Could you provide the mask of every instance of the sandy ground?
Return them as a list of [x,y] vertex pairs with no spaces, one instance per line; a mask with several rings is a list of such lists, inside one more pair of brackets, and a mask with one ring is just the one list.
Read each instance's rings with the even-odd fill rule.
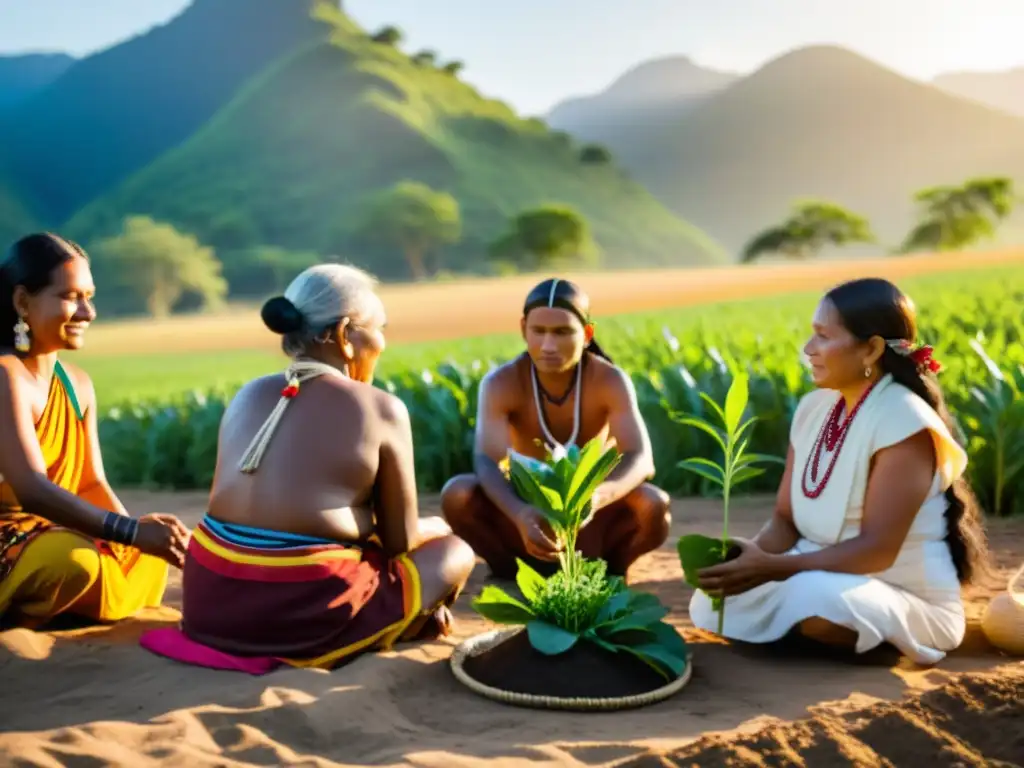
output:
[[[1000,655],[986,643],[976,623],[992,591],[967,591],[972,625],[965,645],[933,669],[919,668],[884,651],[854,660],[810,656],[777,649],[732,646],[693,630],[685,615],[689,596],[671,545],[640,560],[630,580],[661,597],[693,646],[695,671],[690,684],[672,699],[644,709],[606,714],[551,713],[511,708],[481,698],[457,684],[447,664],[454,643],[490,627],[467,607],[484,582],[484,566],[479,566],[456,611],[455,637],[360,659],[335,672],[286,669],[261,678],[189,668],[150,655],[136,644],[143,630],[177,620],[181,581],[176,576],[165,597],[168,606],[118,626],[47,633],[14,630],[0,634],[0,765],[89,766],[415,765],[444,767],[488,765],[631,766],[797,766],[1024,765],[1024,662]],[[123,499],[134,512],[167,511],[194,523],[202,513],[203,495],[125,493]],[[674,504],[674,536],[687,532],[717,533],[719,514],[716,504],[684,499]],[[1024,520],[992,525],[994,548],[1005,576],[1024,559]],[[764,500],[749,500],[734,513],[736,535],[752,535],[771,508]],[[427,498],[423,513],[436,514],[436,499]]]
[[[587,290],[595,317],[825,289],[841,281],[866,276],[879,276],[894,280],[944,271],[1024,264],[1024,248],[968,253],[774,263],[735,267],[566,274]],[[517,332],[518,309],[531,287],[546,276],[523,275],[498,279],[468,279],[418,284],[391,284],[382,286],[381,295],[388,312],[388,339],[390,344],[413,343],[465,338],[468,326],[474,335]],[[278,341],[266,331],[254,307],[213,315],[178,316],[164,320],[136,320],[99,323],[89,332],[89,354],[130,354],[137,353],[255,349],[277,350]]]

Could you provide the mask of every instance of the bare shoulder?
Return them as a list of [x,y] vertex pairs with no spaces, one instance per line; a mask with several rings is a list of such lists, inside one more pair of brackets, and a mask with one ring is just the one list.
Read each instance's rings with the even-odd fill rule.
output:
[[0,355],[0,378],[6,381],[13,381],[24,375],[25,371],[24,367],[19,358],[13,355],[6,355]]
[[386,423],[394,425],[403,425],[410,422],[410,415],[407,406],[403,400],[397,396],[379,388],[367,385],[367,396],[379,418]]
[[96,406],[97,396],[92,379],[82,368],[75,364],[61,359],[60,363],[74,387],[76,395],[79,399],[83,412],[87,411]]
[[594,382],[599,390],[607,395],[610,401],[618,401],[622,398],[633,399],[635,390],[632,380],[627,372],[617,365],[597,356],[591,356],[588,366]]
[[493,401],[505,401],[520,391],[523,385],[524,363],[525,355],[521,355],[488,371],[481,380],[480,389],[486,388],[489,399]]

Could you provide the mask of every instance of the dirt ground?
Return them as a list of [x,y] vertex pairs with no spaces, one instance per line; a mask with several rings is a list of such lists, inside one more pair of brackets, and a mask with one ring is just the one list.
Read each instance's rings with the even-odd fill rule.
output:
[[[656,594],[671,609],[670,620],[682,630],[693,648],[694,676],[674,698],[643,709],[607,714],[552,713],[512,708],[476,696],[456,682],[447,664],[453,645],[490,627],[468,607],[485,580],[481,565],[456,608],[455,637],[362,658],[335,672],[287,669],[262,677],[189,668],[150,655],[137,645],[142,632],[178,619],[181,580],[174,576],[162,608],[117,626],[46,633],[13,630],[0,634],[0,765],[241,766],[264,765],[341,766],[369,765],[460,766],[500,765],[605,766],[1008,766],[1024,764],[1024,663],[992,650],[976,624],[989,598],[1001,589],[968,589],[966,596],[971,624],[965,644],[935,668],[920,668],[884,649],[853,660],[780,648],[754,648],[731,644],[694,629],[686,617],[690,590],[684,586],[672,543],[682,532],[718,533],[719,505],[695,500],[675,501],[673,535],[665,548],[642,559],[631,573],[631,582]],[[204,495],[125,493],[123,499],[132,512],[172,511],[193,524],[202,515]],[[1024,560],[1024,519],[991,525],[993,547],[1004,578]],[[771,509],[763,498],[738,502],[733,517],[735,535],[753,535]],[[437,498],[426,498],[423,514],[437,514]]]

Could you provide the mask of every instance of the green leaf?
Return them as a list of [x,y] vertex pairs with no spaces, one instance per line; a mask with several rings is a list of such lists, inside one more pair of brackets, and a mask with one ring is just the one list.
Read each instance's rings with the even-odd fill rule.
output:
[[720,486],[724,486],[724,481],[720,467],[709,461],[697,458],[679,461],[677,466],[705,478],[714,483]]
[[691,426],[701,430],[712,437],[718,444],[721,448],[724,454],[728,454],[728,450],[726,446],[726,440],[718,430],[710,424],[702,420],[689,417],[682,417],[675,420],[679,423],[686,426]]
[[578,492],[579,488],[597,465],[602,455],[603,444],[597,437],[586,443],[582,450],[574,474],[567,490],[566,496],[569,500]]
[[754,478],[764,474],[765,470],[759,468],[747,467],[742,467],[734,472],[731,479],[732,486],[734,487],[740,483]]
[[578,487],[575,493],[570,496],[567,506],[575,514],[581,511],[584,503],[590,500],[598,486],[605,480],[610,472],[621,460],[621,455],[613,448],[602,454],[593,468]]
[[581,450],[578,445],[572,444],[567,450],[568,458],[572,464],[574,466],[578,465],[580,461]]
[[600,637],[591,629],[584,633],[583,637],[587,641],[592,642],[602,648],[613,653],[619,653],[619,646]]
[[568,631],[549,623],[535,619],[527,625],[528,636],[531,644],[537,651],[546,655],[557,655],[565,652],[572,648],[579,639],[579,635]]
[[629,607],[632,597],[631,592],[619,592],[611,597],[600,609],[595,619],[595,626],[611,621],[621,612],[625,610]]
[[739,426],[748,402],[749,392],[749,379],[745,373],[737,373],[727,393],[725,407],[725,424],[729,435],[735,435]]
[[547,463],[510,449],[508,455],[510,468],[514,465],[519,465],[528,472],[537,477],[544,475],[552,475],[554,472],[551,466]]
[[680,658],[662,646],[656,643],[646,643],[641,645],[619,645],[620,650],[631,653],[660,674],[668,681],[679,677],[685,669],[686,663],[686,657]]
[[662,605],[661,601],[653,594],[645,592],[630,591],[630,599],[629,608],[632,610],[638,610],[650,607],[658,606]]
[[484,587],[480,595],[472,601],[472,606],[475,611],[485,618],[498,624],[520,625],[527,624],[535,619],[535,615],[529,607],[507,594],[497,586],[489,585]]
[[538,481],[536,477],[522,465],[514,462],[510,462],[510,474],[518,493],[525,502],[542,510],[547,508],[548,504],[543,487]]
[[527,563],[517,557],[516,561],[518,567],[516,577],[516,582],[525,599],[532,604],[536,601],[546,585],[546,579],[542,576]]
[[726,424],[726,417],[725,413],[719,405],[705,392],[701,391],[699,394],[701,399],[705,402],[718,417],[721,423],[724,425]]
[[606,635],[637,629],[643,629],[665,617],[670,612],[664,606],[658,605],[630,612],[605,628],[604,633]]
[[697,534],[681,536],[677,543],[677,550],[684,573],[686,582],[693,587],[699,587],[697,573],[701,570],[724,562],[723,547],[721,540]]
[[772,464],[785,465],[786,460],[777,456],[757,453],[744,453],[735,461],[734,468],[739,468],[745,466],[752,465],[756,463],[768,463]]
[[655,635],[656,643],[664,648],[674,655],[685,660],[689,655],[689,649],[684,639],[675,628],[663,621],[662,621],[647,627]]

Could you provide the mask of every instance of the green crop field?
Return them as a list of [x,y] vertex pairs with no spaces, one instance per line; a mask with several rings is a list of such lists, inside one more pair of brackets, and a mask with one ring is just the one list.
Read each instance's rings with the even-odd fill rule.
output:
[[[790,419],[799,399],[812,386],[800,354],[818,293],[804,293],[755,300],[602,318],[597,331],[608,353],[632,375],[656,452],[657,482],[677,496],[707,493],[700,479],[677,468],[678,461],[693,456],[715,457],[710,438],[670,421],[665,408],[703,414],[699,390],[721,402],[735,369],[751,372],[751,410],[763,419],[754,429],[751,450],[778,455],[785,454]],[[971,476],[983,505],[993,514],[1008,514],[1024,507],[1018,481],[1024,478],[1024,315],[1024,267],[1014,266],[901,280],[918,305],[922,335],[946,367],[940,377],[971,454]],[[233,387],[250,375],[282,369],[285,359],[268,351],[157,354],[140,361],[136,356],[85,358],[106,403],[123,403],[105,408],[100,427],[107,470],[115,484],[169,489],[208,487],[212,477],[219,420]],[[450,476],[470,468],[477,385],[486,368],[515,354],[522,346],[514,334],[388,348],[377,383],[402,398],[411,411],[416,444],[418,481],[422,491],[437,491]],[[774,491],[779,478],[776,470],[745,485],[747,492]]]

